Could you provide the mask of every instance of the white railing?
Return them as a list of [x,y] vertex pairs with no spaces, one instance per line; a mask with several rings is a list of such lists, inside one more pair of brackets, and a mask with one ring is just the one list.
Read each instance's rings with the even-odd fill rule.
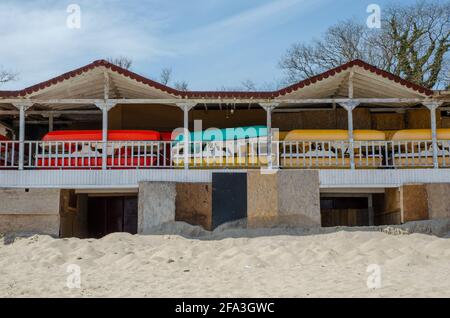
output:
[[11,169],[18,168],[19,152],[19,143],[15,141],[0,141],[0,169]]
[[[434,167],[433,146],[432,140],[423,140],[421,141],[357,141],[353,142],[354,162],[356,168],[401,168]],[[347,141],[298,141],[294,142],[280,142],[280,166],[286,168],[350,168],[351,164],[351,144]],[[450,167],[450,141],[437,141],[437,159],[439,167]]]
[[[271,162],[273,167],[288,168],[309,168],[318,169],[351,167],[351,152],[353,148],[355,168],[359,169],[382,168],[425,168],[434,166],[433,145],[431,140],[415,141],[355,141],[352,148],[348,141],[272,141],[271,158],[268,157],[266,139],[224,142],[189,142],[189,151],[187,157],[189,168],[254,168],[266,166]],[[106,169],[184,168],[185,164],[184,142],[156,141],[108,141],[105,146],[101,141],[66,141],[62,142],[24,141],[24,169],[102,169],[104,157],[106,159]],[[19,141],[0,141],[0,169],[19,169]],[[439,167],[450,167],[450,141],[437,141],[437,160]]]
[[107,142],[105,146],[102,141],[86,141],[42,142],[38,141],[36,142],[25,142],[25,153],[31,154],[24,164],[24,168],[47,169],[98,169],[102,168],[104,157],[102,152],[106,151],[106,168],[111,169],[148,168],[169,167],[173,165],[170,159],[171,142],[163,141],[113,141]]

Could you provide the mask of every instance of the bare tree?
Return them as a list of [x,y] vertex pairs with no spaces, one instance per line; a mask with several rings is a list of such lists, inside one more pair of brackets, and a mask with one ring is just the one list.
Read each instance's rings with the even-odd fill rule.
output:
[[243,90],[248,91],[255,91],[257,90],[256,85],[252,80],[248,79],[247,79],[243,81],[242,80],[241,84],[243,88]]
[[185,81],[177,81],[179,82],[175,82],[174,86],[177,90],[182,91],[186,91],[190,90],[188,88],[188,83]]
[[132,68],[131,67],[133,63],[132,59],[129,58],[124,56],[121,56],[117,57],[110,57],[106,60],[109,62],[120,67],[128,70]]
[[172,69],[170,68],[163,68],[160,75],[160,82],[165,85],[168,85],[171,79],[172,75]]
[[9,71],[0,68],[0,85],[1,85],[8,82],[17,80],[17,73],[16,73]]
[[224,85],[217,88],[216,87],[216,91],[220,92],[237,91],[256,92],[273,91],[277,90],[285,86],[285,82],[284,81],[276,80],[269,82],[265,82],[259,85],[258,85],[250,79],[246,79],[239,84],[241,85],[233,86],[226,86]]
[[394,5],[386,8],[382,13],[382,26],[380,30],[370,29],[364,24],[351,20],[343,21],[329,28],[325,33],[322,39],[316,40],[309,45],[301,43],[294,44],[281,59],[279,66],[285,73],[287,82],[294,82],[314,75],[320,72],[340,65],[354,59],[361,59],[382,69],[429,88],[442,87],[449,85],[445,67],[449,60],[450,40],[450,2],[430,1],[418,1],[415,5],[403,6]]

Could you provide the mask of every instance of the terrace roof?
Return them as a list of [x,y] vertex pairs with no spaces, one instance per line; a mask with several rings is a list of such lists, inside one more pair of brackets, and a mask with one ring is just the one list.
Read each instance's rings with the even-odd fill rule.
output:
[[105,98],[105,81],[108,81],[108,97],[116,99],[245,99],[301,99],[324,98],[347,98],[349,89],[349,77],[353,78],[353,98],[424,98],[433,95],[433,91],[403,79],[393,74],[381,70],[361,60],[355,60],[323,73],[276,91],[256,92],[221,91],[182,91],[172,88],[103,60],[99,60],[56,77],[24,89],[15,91],[0,91],[0,99],[23,98],[37,99],[76,98],[82,99]]

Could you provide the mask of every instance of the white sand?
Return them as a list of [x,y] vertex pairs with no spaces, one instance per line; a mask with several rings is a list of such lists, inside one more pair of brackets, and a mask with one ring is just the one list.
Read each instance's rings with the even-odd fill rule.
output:
[[[185,224],[172,225],[161,230],[193,235],[200,238],[188,238],[178,235],[133,236],[128,234],[112,234],[100,240],[56,239],[46,236],[34,236],[27,238],[16,238],[11,245],[11,237],[5,237],[6,245],[0,243],[0,297],[86,297],[90,296],[111,297],[324,297],[332,296],[349,297],[357,296],[366,297],[450,297],[450,239],[422,234],[404,234],[418,230],[443,236],[448,235],[450,221],[438,223],[415,223],[405,227],[382,229],[378,228],[354,229],[336,232],[336,229],[315,230],[287,229],[253,230],[222,228],[211,234]],[[69,289],[66,285],[68,264],[78,264],[81,269],[81,289]],[[366,284],[369,275],[366,271],[368,264],[378,264],[381,269],[381,289],[369,289]]]

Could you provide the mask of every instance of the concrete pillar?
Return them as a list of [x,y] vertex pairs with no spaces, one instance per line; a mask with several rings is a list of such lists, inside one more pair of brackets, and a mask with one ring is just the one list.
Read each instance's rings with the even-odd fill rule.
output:
[[60,228],[60,206],[61,198],[60,196],[61,190],[57,189],[0,189],[0,222],[0,233],[17,233],[46,234],[58,237]]
[[427,184],[426,187],[428,202],[429,219],[450,219],[450,183],[437,183],[435,184]]
[[194,225],[199,225],[208,230],[213,230],[212,194],[212,183],[176,183],[176,213],[175,217],[176,221],[182,221]]
[[426,188],[424,184],[405,184],[400,187],[400,197],[401,219],[402,223],[413,221],[427,220],[429,218],[428,205],[428,198]]
[[158,226],[175,221],[175,213],[176,209],[175,205],[176,195],[176,183],[166,182],[142,182],[139,184],[138,207],[138,234],[146,234],[151,233],[152,229]]
[[249,171],[247,174],[247,206],[248,226],[253,228],[260,227],[270,227],[278,225],[303,226],[321,226],[319,176],[317,170],[281,170],[274,174],[262,174],[258,171]]

